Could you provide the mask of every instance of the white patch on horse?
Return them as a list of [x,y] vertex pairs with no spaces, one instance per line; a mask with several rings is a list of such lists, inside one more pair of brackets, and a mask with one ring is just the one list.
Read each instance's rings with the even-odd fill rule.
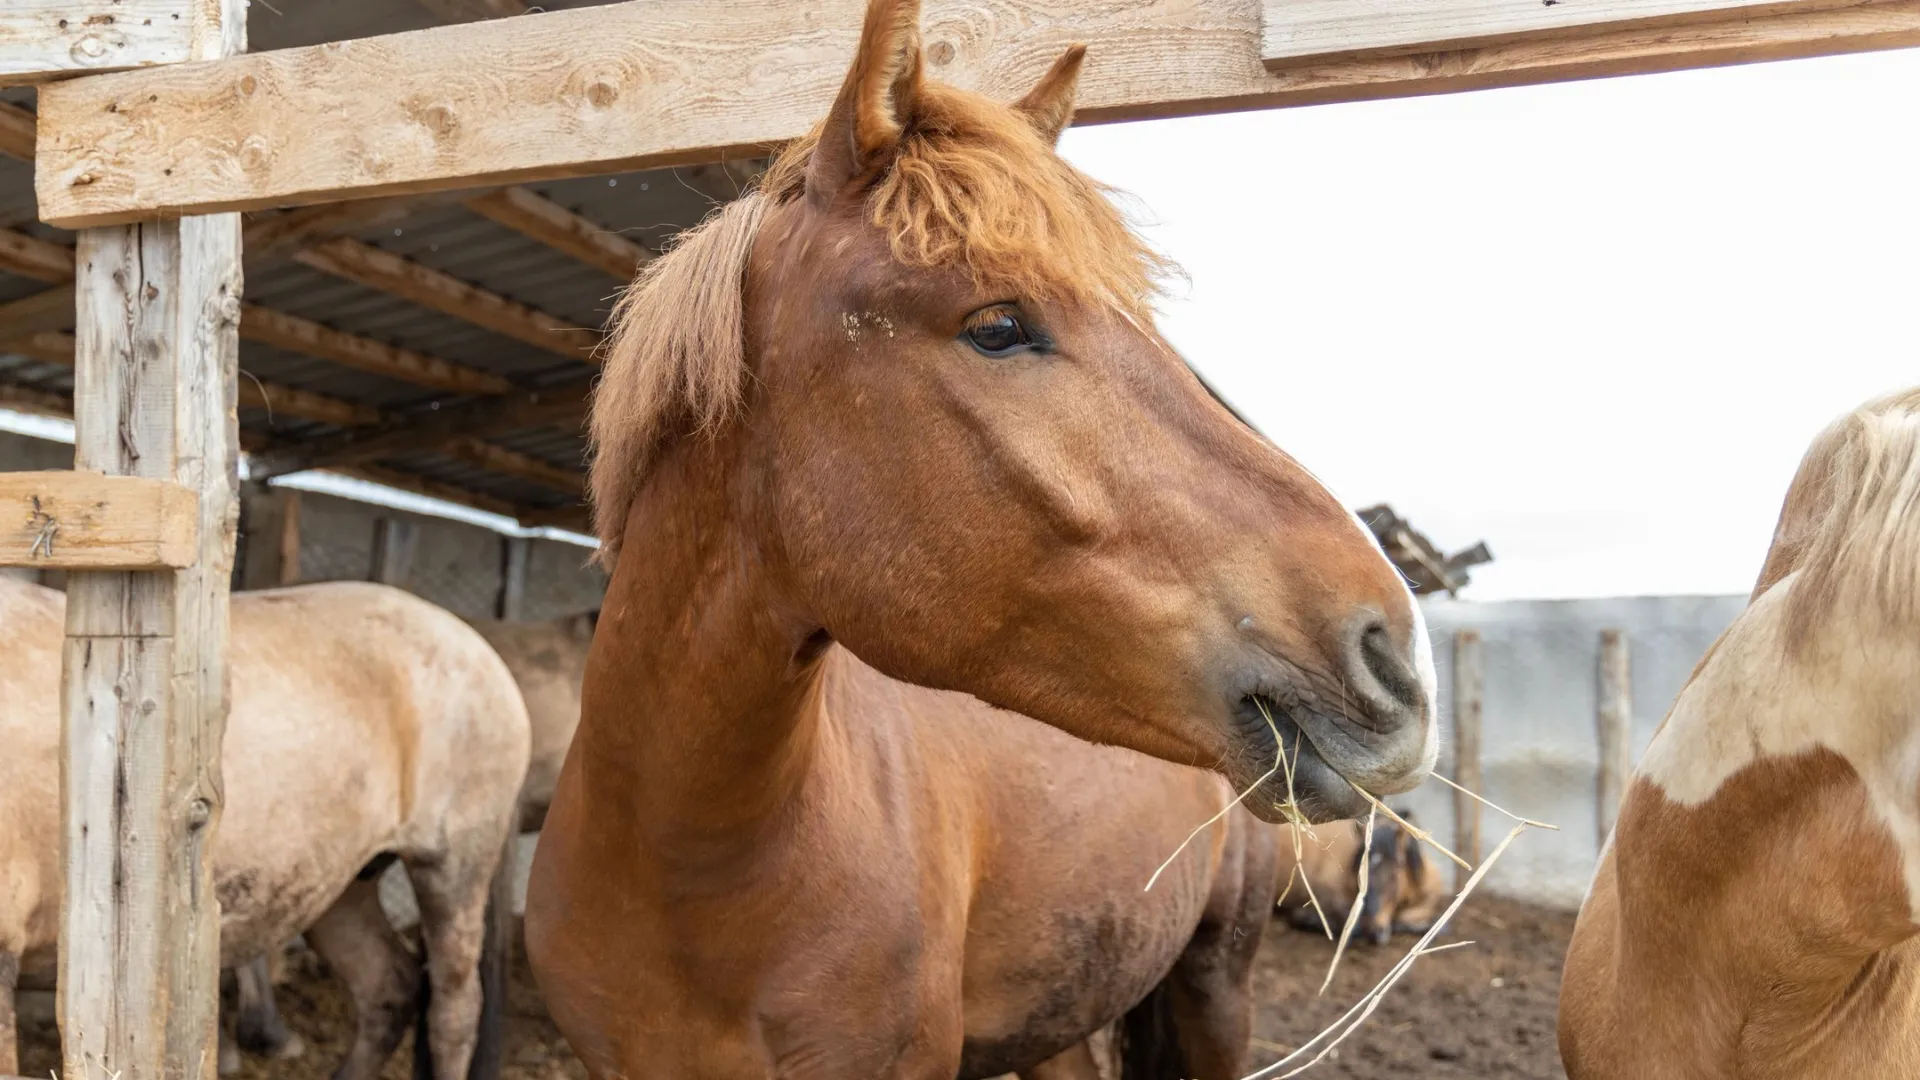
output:
[[[1817,643],[1815,656],[1792,658],[1784,643],[1785,611],[1801,572],[1795,570],[1753,601],[1726,631],[1694,680],[1682,691],[1667,720],[1656,733],[1636,773],[1681,805],[1700,806],[1743,768],[1764,757],[1789,757],[1824,748],[1845,760],[1861,780],[1877,816],[1902,852],[1903,872],[1915,921],[1920,923],[1920,717],[1915,716],[1913,702],[1920,701],[1920,673],[1913,669],[1910,644],[1879,634],[1863,633]],[[1819,677],[1805,677],[1815,667]]]

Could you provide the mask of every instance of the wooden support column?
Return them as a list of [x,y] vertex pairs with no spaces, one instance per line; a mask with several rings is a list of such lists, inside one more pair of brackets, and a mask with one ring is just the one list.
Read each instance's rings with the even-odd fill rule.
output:
[[1596,716],[1599,754],[1596,795],[1597,823],[1597,844],[1603,847],[1613,828],[1632,768],[1632,718],[1629,644],[1624,633],[1616,628],[1601,631],[1600,643],[1598,708]]
[[[1455,633],[1453,664],[1453,712],[1455,728],[1455,783],[1471,791],[1480,792],[1484,782],[1481,757],[1481,739],[1484,699],[1484,671],[1481,634],[1476,630],[1464,629]],[[1455,852],[1476,867],[1481,859],[1482,808],[1478,801],[1461,792],[1454,792]],[[1468,871],[1456,870],[1457,881],[1464,882]]]
[[[198,495],[195,561],[179,571],[75,571],[69,580],[63,690],[63,895],[58,974],[64,1080],[214,1080],[217,1051],[219,909],[207,858],[223,807],[220,753],[228,703],[228,600],[237,515],[236,379],[241,286],[241,224],[237,213],[85,230],[77,241],[74,467],[78,470],[174,481]],[[190,59],[222,58],[245,48],[245,0],[196,3]]]
[[403,588],[409,576],[418,534],[417,522],[388,515],[376,519],[370,580]]

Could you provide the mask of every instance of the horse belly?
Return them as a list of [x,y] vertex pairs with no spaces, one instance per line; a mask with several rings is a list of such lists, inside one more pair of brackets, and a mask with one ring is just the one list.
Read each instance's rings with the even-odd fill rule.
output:
[[994,925],[983,920],[970,924],[965,983],[963,1077],[991,1077],[1029,1067],[1067,1049],[1101,1029],[1148,995],[1184,951],[1195,931],[1206,896],[1185,883],[1161,883],[1169,891],[1158,898],[1130,887],[1121,893],[1084,897],[1084,905],[1060,904]]

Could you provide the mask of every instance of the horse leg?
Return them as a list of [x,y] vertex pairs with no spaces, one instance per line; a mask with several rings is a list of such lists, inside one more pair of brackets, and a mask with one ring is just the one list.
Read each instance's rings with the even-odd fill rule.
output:
[[1195,934],[1165,983],[1172,1023],[1187,1068],[1180,1075],[1201,1080],[1240,1078],[1252,1031],[1252,972],[1275,894],[1274,849],[1270,839],[1263,839],[1266,829],[1243,809],[1229,815],[1230,839],[1208,908]]
[[418,899],[430,990],[423,1032],[416,1033],[417,1043],[424,1034],[428,1053],[423,1056],[416,1044],[416,1077],[430,1064],[432,1080],[492,1080],[499,1074],[506,975],[504,960],[511,928],[510,860],[504,856],[511,838],[489,851],[477,853],[450,852],[433,859],[404,859]]
[[1018,1073],[1019,1080],[1104,1080],[1089,1042],[1083,1041],[1066,1051],[1037,1065]]
[[345,984],[355,1007],[356,1029],[353,1047],[333,1075],[334,1080],[371,1080],[378,1075],[403,1038],[414,1013],[421,982],[420,965],[389,923],[379,901],[377,880],[355,880],[305,935],[309,944]]
[[304,1053],[304,1042],[288,1028],[277,1008],[267,955],[235,968],[237,989],[236,1040],[242,1049],[275,1060],[291,1060]]
[[241,1070],[243,1062],[238,1044],[229,1028],[223,1024],[218,1028],[216,1069],[219,1076],[233,1076]]
[[18,1040],[16,998],[19,970],[19,958],[10,952],[0,951],[0,1077],[18,1075]]

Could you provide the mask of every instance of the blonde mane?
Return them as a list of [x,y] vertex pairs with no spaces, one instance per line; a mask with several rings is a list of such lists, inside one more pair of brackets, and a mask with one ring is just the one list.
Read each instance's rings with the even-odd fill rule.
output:
[[1889,630],[1920,629],[1920,387],[1871,401],[1831,424],[1810,446],[1789,490],[1763,581],[1794,575],[1785,611],[1788,644],[1801,648],[1823,632],[1837,613],[1883,618]]
[[[951,87],[926,84],[890,167],[876,179],[866,196],[869,221],[887,235],[893,258],[908,267],[963,267],[982,289],[1035,301],[1070,300],[1111,307],[1146,325],[1160,280],[1175,268],[1146,245],[1109,200],[1110,191],[1070,166],[1025,116],[1011,108]],[[603,564],[612,565],[632,499],[654,454],[666,439],[718,428],[740,407],[748,377],[744,324],[745,275],[759,227],[769,209],[800,199],[819,128],[782,151],[757,189],[716,212],[646,267],[618,302],[590,421],[590,487]]]

